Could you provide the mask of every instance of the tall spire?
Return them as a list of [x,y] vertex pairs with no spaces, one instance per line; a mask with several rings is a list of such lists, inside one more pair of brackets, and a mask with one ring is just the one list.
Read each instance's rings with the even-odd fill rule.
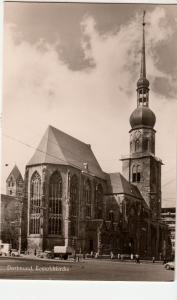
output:
[[149,82],[146,77],[146,65],[145,40],[145,24],[146,26],[145,19],[145,10],[143,13],[143,20],[142,24],[143,28],[142,41],[141,62],[140,77],[137,83],[137,106],[147,106],[148,108],[149,102]]
[[146,23],[145,22],[145,12],[146,14],[145,10],[143,13],[143,23],[142,21],[143,29],[142,45],[141,61],[141,65],[140,78],[146,78],[146,64],[145,49],[145,27]]

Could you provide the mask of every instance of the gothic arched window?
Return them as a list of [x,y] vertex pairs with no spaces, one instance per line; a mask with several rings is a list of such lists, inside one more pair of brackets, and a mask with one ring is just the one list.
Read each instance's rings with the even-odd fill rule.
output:
[[8,182],[8,186],[11,187],[13,187],[15,185],[15,181],[13,177],[11,176]]
[[136,166],[133,166],[132,169],[132,182],[136,182]]
[[89,180],[87,180],[84,187],[84,196],[86,207],[86,217],[91,218],[91,185]]
[[70,213],[71,217],[76,217],[77,215],[77,211],[78,195],[78,180],[76,175],[74,175],[71,177],[70,186]]
[[62,233],[62,223],[61,219],[58,216],[52,215],[49,217],[48,226],[48,233],[54,235],[61,235]]
[[140,182],[141,178],[141,169],[139,165],[137,167],[137,182]]
[[30,226],[29,228],[30,234],[39,234],[40,232],[40,220],[41,194],[41,178],[38,172],[36,170],[31,177],[30,190]]
[[141,167],[139,165],[135,166],[135,164],[132,168],[132,182],[140,182],[141,180]]
[[96,186],[96,198],[95,201],[96,199],[95,203],[96,201],[95,205],[96,203],[95,208],[95,217],[98,219],[102,219],[103,217],[103,189],[101,184],[100,184]]
[[48,229],[48,233],[54,235],[60,235],[62,231],[62,223],[61,219],[62,211],[62,179],[60,173],[56,171],[57,172],[54,172],[50,178],[49,185],[49,210]]

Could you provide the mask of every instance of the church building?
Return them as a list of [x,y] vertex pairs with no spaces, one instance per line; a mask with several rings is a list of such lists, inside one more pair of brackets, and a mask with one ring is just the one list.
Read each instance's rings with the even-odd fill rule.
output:
[[145,36],[144,29],[145,25],[143,21],[143,34],[140,77],[137,83],[137,107],[130,116],[130,151],[128,156],[122,158],[122,173],[105,173],[101,168],[92,151],[91,146],[51,126],[48,127],[41,141],[34,154],[26,166],[23,196],[24,196],[23,207],[26,218],[26,238],[28,251],[41,250],[52,250],[54,246],[71,246],[77,251],[84,253],[96,252],[101,255],[111,253],[138,254],[143,257],[159,257],[159,254],[166,255],[168,248],[168,228],[160,222],[161,200],[161,171],[162,161],[155,156],[155,115],[149,107],[149,82],[146,76],[145,45]]

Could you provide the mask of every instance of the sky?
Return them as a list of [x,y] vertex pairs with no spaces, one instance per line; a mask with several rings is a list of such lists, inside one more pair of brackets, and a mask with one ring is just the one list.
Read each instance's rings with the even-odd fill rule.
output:
[[2,142],[2,175],[1,192],[5,194],[5,181],[15,163],[24,176],[25,166],[33,154],[49,124],[91,145],[93,151],[104,172],[121,172],[121,155],[129,154],[129,132],[130,128],[129,119],[131,113],[136,107],[136,85],[140,72],[140,67],[142,36],[142,13],[146,9],[146,49],[147,77],[150,82],[150,107],[156,115],[156,156],[161,158],[164,163],[162,167],[162,206],[174,206],[176,194],[176,125],[177,103],[177,5],[114,4],[20,3],[5,2],[4,7],[3,69]]

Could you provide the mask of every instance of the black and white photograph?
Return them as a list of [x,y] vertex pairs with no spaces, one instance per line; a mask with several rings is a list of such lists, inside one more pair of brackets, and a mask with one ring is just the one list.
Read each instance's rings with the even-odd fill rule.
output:
[[175,278],[176,163],[177,78],[177,4],[115,3],[12,1],[4,1],[3,6],[2,89],[1,142],[0,257],[0,279],[42,280],[142,282],[173,282]]

